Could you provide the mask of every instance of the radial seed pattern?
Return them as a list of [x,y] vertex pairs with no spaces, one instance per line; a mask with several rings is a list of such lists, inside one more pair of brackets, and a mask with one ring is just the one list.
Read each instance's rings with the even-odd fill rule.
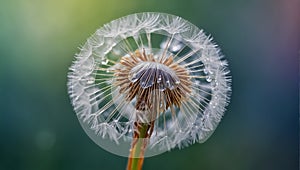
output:
[[196,142],[204,142],[213,132],[222,118],[229,100],[230,88],[230,78],[227,63],[210,37],[205,35],[202,31],[187,21],[179,17],[167,14],[157,13],[140,13],[127,16],[113,21],[105,25],[87,40],[70,69],[68,85],[70,95],[74,109],[80,121],[94,131],[94,134],[103,138],[108,138],[118,144],[132,138],[134,129],[134,122],[140,122],[153,124],[149,138],[149,144],[147,149],[165,151],[176,147],[180,148]]

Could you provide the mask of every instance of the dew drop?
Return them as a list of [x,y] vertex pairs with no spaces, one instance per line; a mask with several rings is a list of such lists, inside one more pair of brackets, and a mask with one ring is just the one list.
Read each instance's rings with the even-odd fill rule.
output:
[[177,44],[175,44],[170,47],[170,50],[173,52],[177,52],[181,49],[183,45],[179,43]]
[[166,81],[167,87],[168,87],[172,86],[171,85],[169,80]]
[[160,48],[163,49],[166,47],[167,43],[167,41],[162,41],[160,44]]
[[212,101],[209,103],[213,109],[215,109],[217,105],[217,102]]
[[162,79],[161,75],[159,74],[157,81],[157,83],[160,83]]
[[120,55],[121,55],[121,50],[117,48],[114,48],[113,50],[113,54]]
[[217,91],[219,86],[218,80],[217,82],[216,80],[214,81],[210,84],[214,87],[212,87],[214,91]]
[[94,83],[94,78],[90,77],[90,79],[89,77],[86,83],[87,84],[89,85]]
[[87,82],[88,85],[93,84],[93,81],[90,80],[88,81]]
[[207,82],[211,82],[212,81],[212,77],[211,76],[207,76],[206,78]]
[[101,64],[105,65],[108,64],[109,60],[108,62],[108,59],[106,59],[102,61]]
[[203,61],[202,59],[203,63],[205,63],[209,60],[208,59],[207,57],[203,57]]
[[219,96],[220,95],[215,94],[217,95],[214,95],[213,99],[214,97],[214,100],[218,100]]
[[129,78],[130,81],[134,83],[135,82],[138,80],[137,74],[135,73],[131,74],[130,74],[128,78]]

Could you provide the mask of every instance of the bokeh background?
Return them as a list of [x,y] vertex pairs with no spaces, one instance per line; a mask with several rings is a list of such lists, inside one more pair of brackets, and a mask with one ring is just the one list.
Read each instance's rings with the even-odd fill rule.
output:
[[203,144],[195,144],[182,150],[177,149],[155,157],[147,158],[144,165],[144,170],[184,170],[295,170],[299,169],[299,76],[298,72],[300,45],[300,0],[157,0],[89,0],[85,1],[73,0],[1,0],[0,5],[0,170],[120,170],[126,167],[127,159],[108,153],[94,143],[83,131],[73,111],[68,97],[66,84],[68,69],[75,53],[79,52],[78,46],[83,45],[87,38],[105,23],[125,15],[138,12],[149,11],[163,12],[178,15],[188,20],[212,35],[229,62],[233,81],[233,91],[230,105],[220,125],[208,141]]

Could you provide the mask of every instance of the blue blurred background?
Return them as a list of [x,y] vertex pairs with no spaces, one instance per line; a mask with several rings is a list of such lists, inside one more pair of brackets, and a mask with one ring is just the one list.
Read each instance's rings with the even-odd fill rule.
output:
[[299,170],[299,84],[298,76],[300,44],[300,5],[299,0],[152,0],[145,1],[137,0],[89,0],[85,1],[73,0],[18,0],[8,1],[1,0],[0,5],[0,170],[90,170],[125,169],[127,159],[108,153],[92,142],[82,129],[73,111],[68,97],[66,84],[68,69],[75,53],[79,52],[79,46],[102,25],[114,19],[136,12],[153,11],[169,13],[183,17],[212,35],[229,62],[233,81],[233,91],[230,105],[220,125],[208,141],[203,144],[195,144],[182,150],[177,149],[155,157],[147,158],[144,165],[145,170],[159,169],[168,170],[268,170]]

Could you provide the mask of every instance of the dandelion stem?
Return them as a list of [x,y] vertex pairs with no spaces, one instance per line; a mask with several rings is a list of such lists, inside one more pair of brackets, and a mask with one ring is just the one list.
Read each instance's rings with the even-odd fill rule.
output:
[[141,170],[142,168],[143,163],[144,159],[144,154],[147,143],[148,135],[148,131],[151,125],[147,123],[139,123],[135,122],[136,130],[134,134],[134,139],[133,137],[132,145],[130,150],[130,154],[128,160],[127,170]]

